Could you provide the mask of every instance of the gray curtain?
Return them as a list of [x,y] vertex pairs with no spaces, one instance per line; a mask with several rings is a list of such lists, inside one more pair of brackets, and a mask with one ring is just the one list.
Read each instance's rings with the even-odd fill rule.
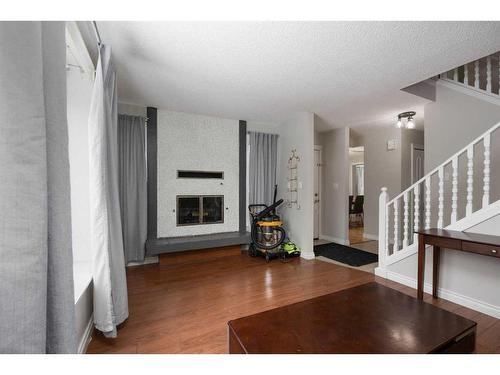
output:
[[250,149],[249,166],[249,204],[264,204],[269,205],[273,202],[274,187],[276,183],[277,153],[277,147],[278,135],[272,134],[253,132],[249,132],[249,145]]
[[140,262],[144,261],[145,253],[145,245],[147,234],[147,183],[145,145],[145,121],[144,117],[124,115],[120,114],[118,118],[118,144],[119,166],[119,188],[125,262]]
[[65,27],[64,22],[0,22],[0,247],[0,353],[75,353],[77,346],[75,320],[72,254],[69,163],[66,112]]
[[108,337],[116,337],[117,333],[116,326],[124,321],[128,316],[128,302],[123,243],[118,183],[119,178],[118,163],[118,138],[117,89],[116,74],[112,61],[110,47],[100,44],[99,49],[99,56],[97,64],[89,117],[90,183],[90,215],[91,249],[94,258],[93,271],[94,311],[94,325]]

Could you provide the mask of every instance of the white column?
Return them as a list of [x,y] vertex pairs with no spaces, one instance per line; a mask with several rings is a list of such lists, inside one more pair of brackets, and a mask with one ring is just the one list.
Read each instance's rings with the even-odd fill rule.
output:
[[430,180],[430,176],[425,177],[425,229],[429,229],[431,220],[430,221],[431,215],[431,199]]
[[466,212],[466,216],[472,215],[473,205],[473,145],[470,145],[467,149],[467,197]]
[[482,206],[483,208],[489,205],[490,181],[490,144],[491,140],[490,133],[487,133],[484,137],[484,162],[483,193]]
[[456,155],[452,160],[452,204],[451,223],[455,223],[457,220],[458,198],[458,158]]
[[437,227],[439,228],[443,228],[444,206],[444,170],[443,166],[440,166],[438,170],[438,216]]
[[[420,231],[419,230],[419,219],[420,209],[419,205],[420,191],[420,184],[416,184],[414,188],[414,229],[413,227],[414,232]],[[414,238],[413,243],[417,243],[418,237],[418,236],[415,232],[414,234]]]
[[478,89],[480,88],[479,81],[479,60],[476,60],[474,63],[474,86],[477,90]]
[[468,86],[469,84],[469,79],[468,74],[469,76],[468,69],[468,64],[465,64],[464,67],[464,85]]
[[458,82],[458,68],[455,68],[453,71],[453,80]]
[[490,93],[492,89],[492,72],[491,57],[489,56],[487,56],[486,61],[486,91]]
[[399,203],[399,199],[395,199],[393,203],[394,205],[394,237],[393,254],[397,253],[399,249],[398,242],[399,244],[399,214],[398,209]]
[[382,267],[385,263],[385,259],[388,255],[388,206],[387,208],[388,197],[387,188],[383,187],[379,196],[379,239],[378,237],[379,245],[379,267]]

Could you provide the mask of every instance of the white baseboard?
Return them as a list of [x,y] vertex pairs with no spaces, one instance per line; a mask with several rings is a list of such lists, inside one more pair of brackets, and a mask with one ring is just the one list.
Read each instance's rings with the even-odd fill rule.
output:
[[384,278],[388,278],[386,269],[379,266],[380,267],[376,267],[374,270],[375,275]]
[[[461,294],[442,288],[438,288],[438,295],[439,297],[480,312],[494,317],[500,320],[500,306],[496,306]],[[379,276],[383,277],[384,272],[387,279],[394,281],[412,288],[416,290],[417,284],[417,280],[413,278],[392,271],[384,270],[379,270],[379,273],[375,272]],[[431,294],[432,292],[432,285],[429,283],[424,283],[424,292]]]
[[86,328],[83,336],[81,337],[78,348],[78,354],[85,354],[92,337],[92,333],[94,325],[93,322],[93,314],[92,314]]
[[146,257],[143,262],[131,262],[127,263],[127,267],[139,266],[142,265],[150,264],[154,264],[159,262],[159,257],[157,256],[152,256],[150,257]]
[[349,244],[347,243],[349,242],[344,239],[336,237],[324,235],[320,235],[319,238],[325,240],[333,242],[344,245]]
[[366,233],[363,233],[363,237],[368,239],[378,241],[378,235]]
[[301,253],[300,257],[307,260],[311,260],[315,258],[315,257],[314,253],[306,252],[308,253],[302,252]]

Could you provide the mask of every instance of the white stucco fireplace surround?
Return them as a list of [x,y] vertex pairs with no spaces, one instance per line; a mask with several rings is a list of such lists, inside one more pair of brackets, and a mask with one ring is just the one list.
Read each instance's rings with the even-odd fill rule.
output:
[[[158,110],[157,125],[157,231],[158,238],[202,235],[216,233],[235,232],[239,230],[239,121],[170,111]],[[193,196],[201,195],[224,196],[224,218],[222,223],[177,226],[177,197],[182,195]],[[178,178],[178,171],[223,171],[223,179],[211,178],[206,179],[190,178]]]

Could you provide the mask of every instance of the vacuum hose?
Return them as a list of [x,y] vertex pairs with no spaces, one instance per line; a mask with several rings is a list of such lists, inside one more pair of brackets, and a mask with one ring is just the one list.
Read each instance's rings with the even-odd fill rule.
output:
[[281,227],[272,227],[273,232],[280,232],[279,239],[277,243],[273,244],[267,244],[259,242],[256,231],[257,227],[257,225],[256,221],[254,221],[254,225],[252,225],[251,232],[251,238],[253,242],[253,243],[257,244],[259,248],[267,250],[270,250],[280,246],[285,240],[285,236],[286,234],[285,230]]

